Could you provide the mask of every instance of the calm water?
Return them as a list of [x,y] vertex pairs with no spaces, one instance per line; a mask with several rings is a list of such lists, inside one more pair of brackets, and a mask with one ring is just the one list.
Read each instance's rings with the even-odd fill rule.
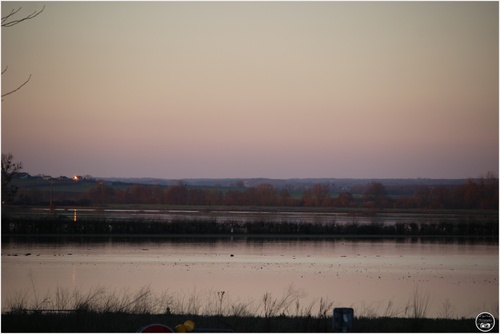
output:
[[[404,223],[437,223],[450,222],[454,223],[465,222],[472,220],[478,222],[484,221],[496,223],[499,217],[488,215],[471,215],[446,213],[448,214],[402,213],[377,213],[376,217],[355,216],[344,212],[325,212],[297,211],[267,211],[195,210],[184,210],[162,209],[151,210],[121,209],[98,209],[67,208],[65,209],[56,209],[56,213],[74,221],[87,218],[104,218],[108,220],[157,220],[161,221],[182,220],[213,220],[219,222],[253,222],[257,221],[276,222],[316,223],[363,224],[381,223],[385,224]],[[34,208],[28,209],[22,208],[22,210],[10,212],[13,217],[17,214],[24,216],[34,215],[39,216],[48,214],[49,210],[45,208]]]
[[498,242],[473,239],[413,238],[356,239],[336,238],[211,238],[207,239],[185,238],[41,238],[33,239],[4,237],[2,241],[2,303],[14,293],[21,290],[32,291],[32,280],[40,293],[55,291],[56,287],[86,289],[98,286],[137,289],[148,286],[158,292],[167,291],[188,295],[205,291],[223,291],[234,300],[255,300],[257,304],[268,291],[278,298],[289,285],[305,293],[300,302],[303,307],[322,297],[334,301],[334,307],[353,307],[358,315],[373,313],[383,315],[389,303],[403,315],[415,287],[430,297],[427,316],[436,317],[443,313],[447,302],[452,305],[447,310],[455,317],[474,317],[483,310],[498,316],[499,274]]

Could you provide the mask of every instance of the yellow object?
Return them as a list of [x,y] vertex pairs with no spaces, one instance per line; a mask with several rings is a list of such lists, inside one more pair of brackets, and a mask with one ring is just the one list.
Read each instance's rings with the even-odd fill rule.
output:
[[180,324],[175,327],[175,331],[179,333],[185,333],[187,332],[186,327],[182,324]]
[[188,320],[184,322],[184,326],[187,331],[190,332],[194,330],[195,326],[194,322],[190,320]]

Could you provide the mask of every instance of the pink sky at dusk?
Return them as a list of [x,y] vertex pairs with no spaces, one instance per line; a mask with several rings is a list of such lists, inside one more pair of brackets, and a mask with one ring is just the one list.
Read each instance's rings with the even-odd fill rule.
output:
[[20,15],[26,15],[45,6],[44,12],[35,18],[10,28],[2,28],[2,69],[9,68],[2,76],[2,93],[8,92],[32,75],[30,82],[18,92],[2,100],[2,153],[11,152],[30,174],[66,175],[87,174],[99,177],[223,178],[241,177],[298,178],[318,177],[341,178],[456,178],[477,177],[489,171],[499,174],[498,2],[45,2],[2,2],[2,16],[21,6]]

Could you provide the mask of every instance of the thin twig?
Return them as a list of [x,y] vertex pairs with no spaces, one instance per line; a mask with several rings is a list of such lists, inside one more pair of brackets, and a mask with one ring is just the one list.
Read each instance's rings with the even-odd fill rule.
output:
[[30,81],[31,77],[31,74],[30,74],[28,79],[22,84],[15,89],[7,93],[1,95],[2,98],[15,92],[19,90]]
[[11,27],[20,23],[27,20],[34,18],[44,11],[45,7],[45,4],[42,9],[39,11],[35,11],[32,13],[22,18],[13,20],[11,21],[7,21],[8,19],[17,13],[21,10],[21,7],[15,11],[13,9],[9,14],[4,17],[2,17],[2,22],[1,26],[4,27]]
[[16,10],[12,9],[10,13],[4,17],[2,17],[2,27],[4,23],[8,18],[9,18],[14,15],[21,10],[22,7],[20,7]]

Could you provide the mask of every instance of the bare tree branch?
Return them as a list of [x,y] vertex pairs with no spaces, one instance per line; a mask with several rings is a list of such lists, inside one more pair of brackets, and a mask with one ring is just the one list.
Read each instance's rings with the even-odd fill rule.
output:
[[31,78],[31,74],[30,74],[28,79],[23,83],[15,89],[7,93],[1,95],[2,98],[15,92],[19,90],[20,89],[29,82]]
[[22,7],[20,7],[16,10],[11,10],[11,12],[7,15],[3,17],[2,18],[2,27],[4,23],[4,22],[11,17],[21,10]]
[[18,19],[13,19],[13,16],[21,10],[21,6],[18,10],[13,10],[8,14],[6,16],[2,17],[2,20],[1,27],[11,27],[18,24],[22,22],[33,18],[37,16],[44,11],[45,7],[45,4],[42,9],[38,11],[34,11],[34,12],[22,18]]
[[[15,18],[14,16],[21,11],[22,7],[20,7],[17,9],[12,9],[10,13],[6,15],[1,18],[1,27],[11,27],[16,25],[24,21],[29,20],[34,18],[45,10],[45,4],[41,10],[36,10],[32,13],[28,15],[21,18]],[[31,78],[31,73],[27,80],[13,90],[1,95],[2,101],[4,97],[11,94],[16,92],[29,82]],[[3,75],[7,70],[9,66],[6,66],[4,70],[0,73]]]

